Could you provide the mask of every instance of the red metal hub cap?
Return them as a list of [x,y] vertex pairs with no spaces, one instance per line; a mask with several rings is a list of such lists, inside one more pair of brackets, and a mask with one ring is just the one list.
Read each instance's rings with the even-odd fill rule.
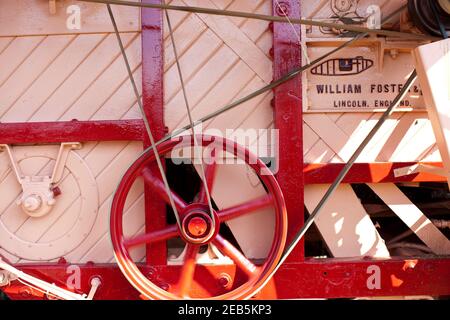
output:
[[213,221],[210,216],[207,215],[207,213],[198,211],[199,212],[193,212],[185,216],[182,223],[182,228],[181,232],[184,238],[189,242],[195,244],[205,244],[213,235],[215,230]]

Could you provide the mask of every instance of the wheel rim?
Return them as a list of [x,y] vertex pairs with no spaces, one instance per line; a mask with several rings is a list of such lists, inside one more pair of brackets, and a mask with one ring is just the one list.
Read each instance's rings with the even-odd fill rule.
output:
[[[130,188],[138,177],[142,176],[163,199],[168,202],[162,182],[154,178],[146,168],[156,160],[153,152],[149,151],[141,155],[130,167],[124,175],[114,195],[112,203],[110,221],[110,229],[115,258],[122,272],[130,283],[145,297],[151,299],[183,299],[190,298],[189,290],[194,281],[196,265],[196,256],[199,251],[200,245],[211,243],[223,254],[231,258],[238,269],[247,275],[247,281],[235,288],[224,290],[223,294],[207,297],[201,299],[246,299],[251,297],[260,290],[262,284],[281,258],[286,239],[287,229],[287,214],[281,190],[275,178],[261,161],[246,149],[229,140],[220,137],[198,136],[197,141],[200,146],[224,150],[245,161],[246,165],[252,168],[266,188],[268,193],[264,196],[244,203],[209,214],[204,190],[202,187],[197,202],[189,205],[172,191],[173,198],[182,219],[182,227],[181,231],[177,225],[170,225],[160,230],[129,238],[124,237],[122,221],[125,203]],[[225,222],[266,207],[273,207],[275,216],[274,231],[271,249],[262,265],[256,265],[246,258],[242,253],[223,237],[219,233],[220,225]],[[180,236],[186,244],[184,261],[177,284],[164,289],[153,282],[144,275],[130,256],[129,249],[141,245],[166,240]],[[161,157],[177,147],[193,146],[192,136],[185,136],[165,142],[158,146],[158,153]],[[206,168],[208,185],[213,184],[215,164],[211,164]],[[202,240],[196,242],[196,237]]]

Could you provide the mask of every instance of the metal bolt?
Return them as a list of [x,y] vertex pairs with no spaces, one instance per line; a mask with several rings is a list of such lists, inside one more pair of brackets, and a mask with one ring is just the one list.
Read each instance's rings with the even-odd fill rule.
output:
[[390,52],[390,56],[393,58],[391,59],[395,59],[397,58],[399,53],[397,49],[391,49]]
[[169,284],[165,283],[161,283],[159,286],[160,288],[166,291],[168,291],[170,287]]
[[225,288],[229,287],[232,281],[231,276],[226,273],[222,273],[219,278],[218,281],[220,286],[224,288]]
[[38,195],[32,194],[25,198],[23,202],[23,205],[26,210],[32,212],[36,211],[40,208],[42,204],[42,200],[41,199]]
[[290,7],[289,3],[283,2],[278,2],[276,5],[276,10],[275,10],[277,15],[280,16],[288,16],[290,12]]
[[55,197],[59,196],[62,193],[60,188],[57,186],[52,189],[53,195]]
[[334,2],[334,6],[338,11],[342,12],[346,12],[351,9],[352,4],[351,1],[347,0],[338,0]]

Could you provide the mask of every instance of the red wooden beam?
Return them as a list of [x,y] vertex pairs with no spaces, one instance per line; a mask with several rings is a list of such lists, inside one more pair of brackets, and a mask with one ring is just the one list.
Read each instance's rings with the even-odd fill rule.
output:
[[[163,42],[163,24],[162,11],[157,9],[146,9],[142,8],[141,12],[142,28],[142,78],[143,104],[144,110],[155,140],[156,141],[160,140],[166,133],[166,129],[164,121],[163,65],[164,61]],[[166,207],[164,202],[146,186],[145,193],[146,223],[146,231],[149,232],[163,228],[166,223]],[[148,244],[146,258],[148,263],[155,264],[165,264],[167,252],[165,242],[149,245]],[[154,176],[160,176],[158,168],[155,164],[151,169]],[[146,0],[145,3],[161,3],[161,0]],[[150,145],[148,137],[146,135],[145,148]]]
[[[418,162],[399,162],[395,163],[389,162],[383,162],[381,163],[358,163],[354,164],[344,179],[342,183],[384,183],[407,182],[446,182],[446,178],[444,177],[427,173],[418,173],[400,177],[394,177],[394,169],[415,165]],[[324,164],[305,164],[303,169],[305,184],[331,184],[335,179],[344,166],[344,164],[328,163]],[[440,167],[444,167],[441,162],[429,162],[424,164]]]
[[445,296],[450,294],[450,259],[439,258],[435,259],[394,258],[389,260],[358,259],[310,259],[302,263],[284,265],[278,272],[276,276],[276,287],[279,298],[341,298],[383,296],[412,296],[416,295]]
[[130,140],[139,141],[143,139],[145,131],[142,120],[127,120],[105,121],[82,121],[72,120],[74,121],[54,122],[39,122],[17,123],[0,123],[0,143],[7,144],[40,143],[49,143],[97,141],[109,141]]
[[[301,77],[299,76],[278,87],[274,90],[274,122],[279,135],[278,171],[277,179],[283,192],[287,208],[289,225],[288,230],[288,244],[292,241],[295,234],[304,223],[304,209],[303,192],[304,188],[303,177],[303,146],[302,123],[302,100]],[[299,25],[294,26],[284,23],[273,23],[273,68],[274,80],[278,79],[292,70],[301,66],[301,53],[299,40],[297,35],[301,34]],[[282,1],[273,1],[273,11],[274,15],[282,16],[287,15],[292,18],[300,18],[300,4],[298,0],[286,0]],[[289,261],[299,261],[304,257],[302,241],[290,255]]]
[[[357,258],[341,258],[339,259],[307,259],[302,262],[284,264],[274,277],[274,282],[275,289],[266,287],[259,297],[284,299],[297,298],[342,298],[384,296],[412,296],[416,295],[445,296],[450,295],[450,260],[441,258],[429,259],[418,259],[394,258],[387,260],[381,260]],[[80,266],[80,282],[79,293],[88,293],[90,288],[90,280],[94,277],[100,277],[102,283],[94,299],[139,299],[139,294],[126,280],[117,266],[113,264],[87,264]],[[16,266],[20,270],[49,282],[53,282],[60,286],[65,287],[69,279],[73,278],[73,266],[66,264],[31,265],[27,264]],[[140,269],[145,274],[153,274],[161,281],[165,281],[169,284],[178,280],[180,266],[153,266],[143,265]],[[216,285],[213,280],[219,278],[223,271],[232,274],[233,265],[214,266],[198,266],[199,280],[204,272],[210,280],[202,283],[202,288],[212,290]],[[14,280],[11,285],[2,288],[12,299],[31,299],[35,293],[35,298],[43,298],[43,294],[32,289]],[[270,297],[265,291],[269,291]]]

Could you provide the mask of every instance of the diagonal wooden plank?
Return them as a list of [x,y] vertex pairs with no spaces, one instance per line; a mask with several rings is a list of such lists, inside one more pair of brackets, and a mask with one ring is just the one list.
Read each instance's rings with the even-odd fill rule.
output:
[[271,31],[270,30],[266,30],[256,41],[256,45],[266,54],[267,58],[268,56],[271,60],[270,53],[271,48],[272,50],[273,44],[273,35]]
[[[235,109],[227,112],[213,119],[206,125],[207,127],[222,130],[238,128],[246,118],[260,106],[266,107],[270,108],[270,102],[266,104],[262,102],[265,96],[266,95],[261,95],[239,106]],[[233,101],[254,91],[262,85],[262,81],[256,75],[252,80],[246,84],[244,84],[247,79],[247,75],[244,79],[243,70],[237,65],[235,69],[237,72],[239,79],[235,84],[241,84],[240,86],[236,86],[236,90],[242,88],[238,95],[232,98]],[[229,79],[223,79],[219,85],[219,87],[226,83],[234,84],[227,81]],[[249,76],[255,74],[247,67],[246,67],[249,71]],[[216,106],[227,102],[225,101],[220,101],[220,103],[215,105]],[[225,92],[230,92],[232,90],[228,90]],[[260,123],[264,124],[265,122]],[[259,126],[254,127],[258,128]]]
[[[114,34],[108,34],[102,39],[94,49],[78,67],[61,85],[58,89],[40,108],[32,117],[30,121],[57,121],[60,116],[66,112],[79,98],[109,66],[120,54],[116,39]],[[136,38],[136,34],[130,34],[126,33],[121,35],[125,46],[128,46],[131,41]]]
[[4,50],[6,50],[9,46],[16,38],[14,37],[3,37],[1,38],[0,39],[0,55],[2,54]]
[[[318,139],[316,143],[312,146],[304,156],[304,162],[307,163],[325,163],[330,162],[333,158],[337,156],[337,155],[322,139]],[[339,159],[341,160],[336,162],[343,162],[345,161],[340,158]]]
[[[226,8],[226,9],[231,11],[246,12],[251,12],[251,13],[255,12],[257,8],[263,0],[247,0],[245,1],[234,1],[230,2]],[[241,29],[242,25],[249,19],[244,18],[234,17],[229,17],[230,21],[231,21],[237,26]],[[223,7],[223,1],[221,0],[211,0],[218,8]],[[265,1],[269,3],[271,2],[267,1]]]
[[[360,201],[349,184],[341,184],[323,208],[321,213],[316,219],[316,224],[331,253],[335,257],[355,257],[359,256],[382,257],[389,257],[389,253],[383,240],[379,234],[369,216],[364,209]],[[317,185],[305,185],[305,204],[309,212],[313,210],[328,189],[329,185],[317,184]]]
[[[223,42],[212,32],[207,30],[197,38],[190,48],[183,53],[179,52],[179,60],[183,76],[184,82],[188,82],[208,61],[217,51]],[[164,74],[164,80],[165,86],[164,90],[165,100],[169,101],[173,98],[175,94],[179,93],[181,89],[181,84],[176,64],[173,64]],[[174,35],[178,51],[178,43],[181,39]]]
[[[144,202],[145,204],[143,193],[139,197],[124,214],[123,222],[124,222],[123,228],[125,237],[130,237],[140,230],[145,226],[145,213]],[[105,232],[102,236],[79,260],[83,263],[94,260],[98,262],[107,263],[113,256],[113,250],[110,238],[109,232]],[[145,252],[145,246],[140,246],[131,251],[131,255],[135,256],[137,251],[141,254]]]
[[[210,33],[212,37],[216,37],[198,17],[192,14],[188,15],[184,21],[180,21],[180,25],[177,29],[174,17],[175,10],[169,13],[169,17],[172,25],[173,34],[176,44],[179,57],[182,57],[186,51],[194,45],[195,45],[199,38],[205,31]],[[164,71],[173,66],[175,62],[175,59],[172,42],[168,32],[169,32],[166,21],[165,27],[165,31],[167,34],[167,38],[164,42]]]
[[[122,83],[123,83],[129,78],[121,55],[118,55],[115,59],[108,67],[87,89],[77,100],[74,104],[69,107],[59,119],[63,121],[69,121],[73,119],[84,120],[89,120],[90,117],[101,108],[106,101],[115,93]],[[141,64],[141,41],[139,37],[136,37],[125,50],[132,70],[135,70]]]
[[0,97],[2,97],[2,103],[0,106],[0,115],[3,116],[16,101],[20,98],[39,76],[43,72],[44,72],[52,61],[62,52],[69,42],[73,40],[74,36],[47,36],[38,46],[27,58],[13,74],[0,88]]
[[[221,82],[222,77],[237,63],[238,59],[234,52],[228,47],[223,44],[220,48],[190,80],[186,84],[186,88],[189,102],[192,110],[196,110],[196,106],[215,85]],[[177,128],[186,118],[186,110],[182,93],[180,91],[173,99],[167,102],[165,106],[165,115],[166,125],[170,128],[168,129]],[[197,118],[193,115],[194,119]],[[226,94],[224,91],[222,94]]]
[[310,149],[314,146],[320,138],[306,123],[304,123],[303,128],[303,151],[305,155],[307,154]]
[[0,65],[2,66],[0,70],[0,87],[11,75],[27,58],[39,45],[45,38],[44,36],[37,36],[35,37],[19,37],[13,38],[13,40],[3,51],[0,55]]
[[[232,50],[256,72],[266,83],[270,83],[272,80],[271,68],[272,70],[272,63],[268,57],[256,46],[254,42],[250,39],[233,23],[226,17],[200,14],[199,14],[199,16],[205,24],[221,38]],[[212,8],[215,8],[214,4],[209,0],[184,0],[185,3],[192,6],[200,6]]]
[[450,241],[425,215],[419,208],[407,198],[395,184],[367,184],[411,230],[436,254],[446,255],[450,254]]
[[15,103],[3,117],[3,121],[27,121],[32,114],[48,99],[77,67],[82,62],[85,57],[96,45],[103,37],[103,35],[82,35],[76,37],[64,50],[56,59],[52,61],[49,67],[42,73],[39,76],[33,84],[20,99],[15,102]]
[[[90,120],[102,120],[121,119],[135,104],[137,107],[137,101],[131,84],[128,78],[125,78],[120,86],[103,104],[90,118]],[[133,76],[137,84],[138,83],[142,83],[142,64],[133,71]],[[141,114],[139,110],[137,110],[137,115],[133,119],[141,119]],[[142,96],[142,86],[138,86],[139,95]]]
[[391,136],[398,138],[396,139],[389,139],[383,149],[384,157],[388,161],[394,162],[413,161],[420,161],[424,151],[430,149],[435,144],[435,140],[432,128],[426,114],[411,113],[413,114],[407,114],[403,117],[396,130],[400,127],[403,127]]
[[327,145],[337,154],[344,160],[350,156],[347,152],[343,152],[344,147],[347,145],[348,136],[329,118],[325,115],[321,114],[305,114],[303,118],[304,122],[319,136],[320,136],[324,143]]
[[[247,19],[240,27],[243,32],[254,42],[261,38],[262,34],[268,31],[271,33],[269,30],[269,24],[264,21],[253,19]],[[260,1],[258,6],[254,12],[262,14],[272,15],[272,3],[269,1]],[[271,43],[274,41],[271,39]]]

